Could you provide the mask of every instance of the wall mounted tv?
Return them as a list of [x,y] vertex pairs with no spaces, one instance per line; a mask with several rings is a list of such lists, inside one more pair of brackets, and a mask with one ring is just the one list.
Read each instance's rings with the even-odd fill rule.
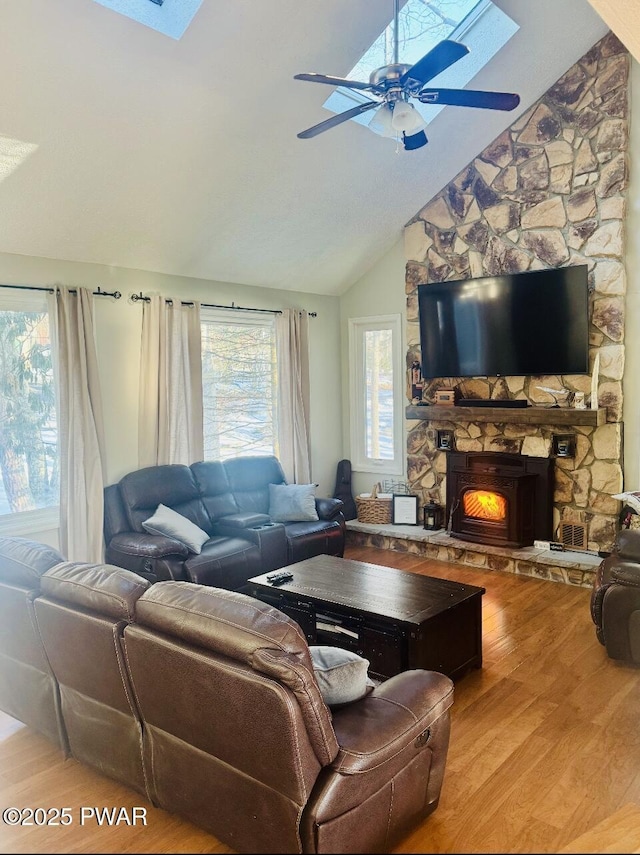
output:
[[589,374],[588,344],[589,340],[589,319],[587,265],[574,266],[419,285],[418,296],[423,378],[464,377],[514,375]]

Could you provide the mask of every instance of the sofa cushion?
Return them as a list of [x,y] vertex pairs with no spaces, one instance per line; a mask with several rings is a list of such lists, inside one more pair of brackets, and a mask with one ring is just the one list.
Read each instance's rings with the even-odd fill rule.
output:
[[202,530],[211,531],[211,522],[201,497],[194,475],[188,466],[181,464],[168,464],[144,468],[125,475],[119,483],[122,498],[131,530],[143,532],[142,523],[152,515],[161,503],[189,519]]
[[106,564],[91,564],[79,562],[64,562],[47,571],[42,577],[41,583],[42,595],[51,599],[92,611],[119,620],[133,620],[136,602],[143,592],[149,588],[150,582],[138,575],[123,568]]
[[201,461],[191,465],[191,469],[200,493],[201,499],[212,522],[215,523],[219,518],[238,513],[239,508],[230,486],[225,469],[221,461]]
[[33,590],[40,590],[40,578],[47,570],[64,561],[64,557],[55,549],[44,544],[19,537],[0,537],[0,581]]
[[184,566],[188,579],[195,583],[233,590],[240,590],[249,579],[261,573],[262,569],[260,547],[245,538],[216,535],[205,544],[199,554],[189,556],[185,562]]
[[373,689],[374,685],[368,678],[369,661],[353,652],[338,647],[318,645],[311,645],[309,649],[317,682],[324,700],[327,706],[343,705],[360,699]]
[[297,484],[287,485],[269,484],[269,515],[274,522],[293,522],[314,521],[318,520],[318,516],[315,503],[315,484],[301,485]]
[[142,522],[143,528],[149,533],[171,537],[182,543],[192,552],[197,554],[201,552],[203,544],[209,539],[209,535],[204,531],[185,517],[162,504],[159,504],[153,516]]
[[261,513],[267,514],[269,506],[269,484],[284,484],[286,480],[281,466],[277,458],[272,455],[254,455],[228,459],[223,464],[228,481],[239,511]]

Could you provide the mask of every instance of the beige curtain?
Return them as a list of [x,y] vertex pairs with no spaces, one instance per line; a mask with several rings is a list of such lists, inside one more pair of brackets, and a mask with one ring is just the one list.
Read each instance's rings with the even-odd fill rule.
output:
[[73,294],[66,288],[58,287],[49,299],[57,383],[59,416],[58,435],[60,458],[60,548],[68,560],[96,563],[103,562],[104,429],[93,320],[93,296],[90,289],[76,287]]
[[178,300],[170,301],[155,294],[143,306],[139,408],[139,463],[141,467],[172,463],[190,464],[203,459],[203,424],[200,303],[184,305]]
[[307,312],[287,308],[276,318],[276,341],[278,376],[278,424],[279,458],[289,483],[307,484],[311,482],[311,470],[309,420],[310,403],[309,382],[309,324]]

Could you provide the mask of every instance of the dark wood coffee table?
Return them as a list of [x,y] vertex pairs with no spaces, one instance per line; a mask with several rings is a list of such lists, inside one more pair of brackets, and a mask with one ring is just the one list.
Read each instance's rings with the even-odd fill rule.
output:
[[244,591],[250,595],[273,605],[293,618],[301,625],[309,644],[328,644],[352,650],[370,661],[370,673],[386,678],[405,670],[416,668],[439,671],[454,679],[461,676],[470,669],[482,667],[481,600],[485,588],[412,573],[369,563],[322,555],[282,568],[294,574],[292,580],[276,585],[269,583],[266,574],[250,579]]

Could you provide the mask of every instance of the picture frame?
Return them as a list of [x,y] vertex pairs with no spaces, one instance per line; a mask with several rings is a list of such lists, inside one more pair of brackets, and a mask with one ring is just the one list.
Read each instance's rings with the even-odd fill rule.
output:
[[418,495],[396,494],[395,492],[392,496],[392,524],[418,525]]

